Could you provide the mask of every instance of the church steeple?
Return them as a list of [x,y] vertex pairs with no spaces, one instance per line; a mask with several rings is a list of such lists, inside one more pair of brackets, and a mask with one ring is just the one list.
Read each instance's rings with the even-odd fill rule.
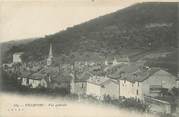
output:
[[49,54],[49,58],[53,58],[52,48],[52,44],[50,42],[50,47]]
[[47,59],[47,64],[48,66],[52,64],[53,58],[52,46],[51,42],[50,44],[49,55]]

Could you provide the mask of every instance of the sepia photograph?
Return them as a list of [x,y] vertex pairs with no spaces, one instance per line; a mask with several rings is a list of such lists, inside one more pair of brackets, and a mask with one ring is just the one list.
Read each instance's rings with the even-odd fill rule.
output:
[[179,15],[179,2],[176,0],[0,0],[0,117],[179,117],[179,53],[179,33],[178,29]]

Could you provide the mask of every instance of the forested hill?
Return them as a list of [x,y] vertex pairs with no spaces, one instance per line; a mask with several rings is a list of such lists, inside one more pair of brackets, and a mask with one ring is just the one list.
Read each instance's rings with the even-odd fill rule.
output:
[[166,3],[152,2],[150,3],[142,3],[136,4],[126,8],[107,15],[103,16],[97,18],[79,25],[69,28],[64,31],[59,32],[55,34],[46,36],[46,37],[38,39],[28,43],[17,45],[19,46],[14,46],[7,52],[4,60],[9,60],[12,53],[18,51],[23,51],[25,54],[25,60],[38,60],[42,59],[47,56],[49,47],[49,40],[53,43],[53,52],[55,56],[63,55],[70,56],[75,53],[76,55],[81,56],[85,53],[94,53],[101,56],[105,55],[106,56],[113,54],[113,55],[121,53],[124,50],[131,50],[135,49],[142,50],[158,49],[167,48],[177,48],[177,10],[178,12],[177,5],[179,3],[172,3],[168,2]]

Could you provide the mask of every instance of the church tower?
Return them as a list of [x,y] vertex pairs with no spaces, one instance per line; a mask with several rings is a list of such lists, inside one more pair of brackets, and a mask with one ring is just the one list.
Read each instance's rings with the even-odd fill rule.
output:
[[50,66],[52,64],[53,60],[52,45],[50,42],[50,44],[49,55],[47,59],[47,66]]

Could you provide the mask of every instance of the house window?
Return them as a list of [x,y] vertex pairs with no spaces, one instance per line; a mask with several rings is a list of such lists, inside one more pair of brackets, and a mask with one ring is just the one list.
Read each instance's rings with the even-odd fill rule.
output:
[[105,88],[105,86],[103,85],[100,87]]
[[126,80],[124,80],[124,83],[126,83]]
[[134,85],[134,83],[132,83],[132,88]]
[[82,82],[82,84],[82,89],[84,86]]
[[138,89],[136,92],[137,96],[139,92],[138,93]]
[[139,83],[138,81],[138,85],[139,87]]

